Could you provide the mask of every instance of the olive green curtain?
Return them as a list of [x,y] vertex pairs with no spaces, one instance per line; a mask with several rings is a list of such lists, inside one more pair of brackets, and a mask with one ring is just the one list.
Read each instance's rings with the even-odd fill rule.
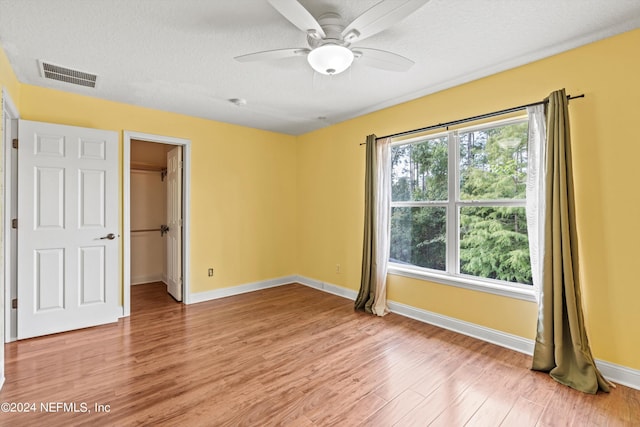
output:
[[540,287],[538,325],[532,365],[532,369],[548,372],[558,382],[587,393],[595,393],[599,390],[608,391],[611,384],[604,378],[595,365],[588,341],[581,304],[580,282],[572,162],[567,96],[564,89],[552,93],[548,99],[546,115],[546,188],[544,238],[544,253],[542,261],[542,282]]
[[361,282],[360,289],[354,305],[355,309],[381,316],[385,315],[388,311],[386,300],[386,281],[389,246],[389,219],[390,181],[389,170],[390,154],[389,149],[390,139],[378,141],[375,135],[369,135],[366,139],[365,198],[364,227]]

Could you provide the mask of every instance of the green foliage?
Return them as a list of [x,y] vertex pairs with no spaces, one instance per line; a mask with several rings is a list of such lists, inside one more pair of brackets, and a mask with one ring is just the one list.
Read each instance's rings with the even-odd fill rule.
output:
[[[393,170],[392,197],[393,201],[431,201],[446,200],[448,189],[448,142],[446,137],[432,139],[419,144],[397,146],[392,149],[392,166]],[[446,207],[396,207],[392,209],[391,228],[391,248],[390,259],[395,262],[406,263],[443,271],[446,269]]]
[[430,140],[417,144],[397,146],[392,149],[392,166],[394,170],[394,176],[392,188],[392,197],[394,201],[429,201],[446,200],[448,191],[448,152],[447,137]]
[[[460,272],[481,277],[520,283],[531,284],[531,276],[525,211],[524,207],[490,206],[490,200],[526,199],[527,123],[519,123],[505,126],[459,133],[460,201],[486,201],[489,206],[468,206],[460,208]],[[441,206],[393,207],[391,220],[391,260],[444,271],[446,267],[446,203],[448,199],[448,137],[441,137],[415,144],[397,146],[392,148],[392,200],[440,202]]]
[[395,262],[410,264],[443,271],[446,269],[446,208],[440,207],[394,207],[392,211],[391,228],[391,245],[390,259]]
[[527,123],[523,123],[478,131],[462,133],[460,137],[460,196],[461,200],[489,200],[512,199],[524,199],[526,190]]
[[525,209],[520,207],[466,207],[461,209],[460,220],[461,225],[460,256],[460,272],[467,274],[482,277],[520,283],[531,284],[531,274],[526,223]]

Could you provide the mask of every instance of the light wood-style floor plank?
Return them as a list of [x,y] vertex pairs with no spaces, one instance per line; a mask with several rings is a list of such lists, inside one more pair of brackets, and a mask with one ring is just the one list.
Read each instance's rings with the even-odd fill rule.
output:
[[[351,301],[299,285],[289,285],[188,306],[174,302],[162,284],[146,284],[132,287],[132,316],[113,324],[6,344],[6,382],[0,394],[0,402],[36,404],[36,410],[28,413],[0,413],[0,426],[129,426],[140,425],[169,426],[426,426],[640,426],[640,391],[620,386],[609,394],[585,395],[556,383],[548,375],[530,370],[531,357],[393,314],[380,318],[353,311]],[[103,412],[96,412],[96,404],[102,405]]]

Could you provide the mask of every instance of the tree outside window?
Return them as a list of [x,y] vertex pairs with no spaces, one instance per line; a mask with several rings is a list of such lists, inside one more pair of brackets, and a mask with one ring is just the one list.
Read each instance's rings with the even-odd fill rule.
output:
[[471,276],[484,280],[532,285],[525,208],[526,199],[527,149],[528,126],[526,118],[480,126],[394,143],[391,149],[392,202],[391,207],[391,241],[390,262],[458,276]]

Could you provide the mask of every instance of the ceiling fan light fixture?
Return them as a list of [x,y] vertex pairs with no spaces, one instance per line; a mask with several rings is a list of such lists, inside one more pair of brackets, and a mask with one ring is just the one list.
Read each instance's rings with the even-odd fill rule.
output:
[[307,58],[310,65],[314,70],[321,74],[330,75],[338,74],[350,67],[354,59],[354,55],[352,51],[346,47],[331,43],[325,44],[314,49],[308,54]]

